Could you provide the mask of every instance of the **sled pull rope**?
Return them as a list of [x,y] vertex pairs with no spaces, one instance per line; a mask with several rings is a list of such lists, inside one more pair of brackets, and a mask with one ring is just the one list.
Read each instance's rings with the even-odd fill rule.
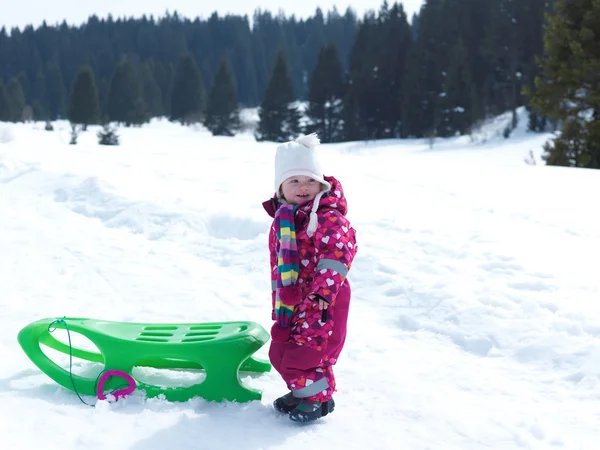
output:
[[[54,324],[60,323],[64,324],[65,328],[67,332],[69,347],[69,374],[71,382],[73,389],[80,401],[84,404],[88,406],[95,407],[95,404],[86,403],[80,395],[75,385],[75,382],[73,378],[72,365],[73,356],[72,349],[72,345],[70,333],[66,320],[66,316],[63,316],[63,318],[55,320],[49,324],[48,328],[48,332],[51,333],[55,331],[57,327],[53,327]],[[106,371],[106,369],[100,373],[96,379],[94,391],[96,387],[100,378]],[[120,386],[116,388],[110,393],[112,393],[124,386]]]

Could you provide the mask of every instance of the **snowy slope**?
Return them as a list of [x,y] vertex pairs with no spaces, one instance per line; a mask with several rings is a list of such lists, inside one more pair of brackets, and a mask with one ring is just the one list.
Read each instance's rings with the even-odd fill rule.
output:
[[[78,146],[69,146],[68,124],[59,122],[54,132],[43,131],[43,124],[0,124],[0,292],[0,314],[4,319],[0,335],[0,435],[3,449],[283,449],[318,448],[345,449],[593,449],[600,437],[600,276],[600,227],[590,195],[600,189],[599,172],[544,166],[538,156],[547,136],[526,134],[523,112],[518,129],[508,141],[501,137],[504,122],[487,124],[476,136],[434,141],[412,140],[323,145],[320,150],[328,173],[342,180],[349,202],[349,217],[358,232],[359,252],[350,274],[353,296],[348,340],[337,368],[336,412],[315,425],[299,426],[274,412],[269,405],[286,388],[275,372],[244,378],[244,383],[264,391],[262,402],[217,404],[197,398],[181,404],[146,398],[139,392],[114,404],[104,401],[91,408],[39,371],[21,350],[15,338],[20,329],[37,318],[70,316],[129,321],[168,322],[252,320],[270,328],[270,293],[266,239],[270,221],[260,203],[271,195],[274,144],[255,142],[250,134],[229,138],[213,138],[204,130],[157,121],[140,129],[120,129],[122,146],[98,147],[94,127],[80,137]],[[195,383],[197,373],[139,371],[135,376],[169,386]],[[76,359],[74,373],[98,373],[102,368]],[[65,368],[69,357],[50,353]],[[538,164],[524,163],[531,149]]]

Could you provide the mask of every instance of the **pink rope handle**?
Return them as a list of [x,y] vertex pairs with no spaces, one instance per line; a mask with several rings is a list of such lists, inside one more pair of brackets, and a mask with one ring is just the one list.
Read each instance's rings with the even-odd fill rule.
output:
[[132,376],[125,372],[118,370],[108,370],[103,373],[97,385],[97,396],[99,400],[105,400],[106,396],[104,395],[103,390],[104,385],[108,378],[115,376],[125,379],[130,385],[126,387],[115,391],[112,394],[115,398],[117,400],[130,394],[134,391],[136,387],[136,383]]

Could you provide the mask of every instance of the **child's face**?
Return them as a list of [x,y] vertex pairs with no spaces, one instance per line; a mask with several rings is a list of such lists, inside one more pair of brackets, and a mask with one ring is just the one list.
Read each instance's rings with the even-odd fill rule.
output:
[[321,189],[321,182],[307,176],[298,175],[287,178],[282,184],[281,188],[283,196],[287,202],[287,203],[295,205],[305,203],[314,199]]

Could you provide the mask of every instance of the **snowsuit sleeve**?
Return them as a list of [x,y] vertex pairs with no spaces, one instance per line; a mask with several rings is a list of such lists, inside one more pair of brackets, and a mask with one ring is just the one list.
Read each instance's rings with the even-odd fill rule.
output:
[[334,209],[319,215],[319,225],[313,238],[317,257],[317,262],[311,288],[311,294],[315,294],[321,297],[331,305],[335,303],[336,297],[347,276],[356,252],[356,242],[355,231],[350,225],[347,219],[339,212]]
[[276,319],[275,312],[276,290],[277,282],[277,239],[275,231],[271,225],[269,236],[270,267],[271,277],[272,301],[272,319],[275,320]]

